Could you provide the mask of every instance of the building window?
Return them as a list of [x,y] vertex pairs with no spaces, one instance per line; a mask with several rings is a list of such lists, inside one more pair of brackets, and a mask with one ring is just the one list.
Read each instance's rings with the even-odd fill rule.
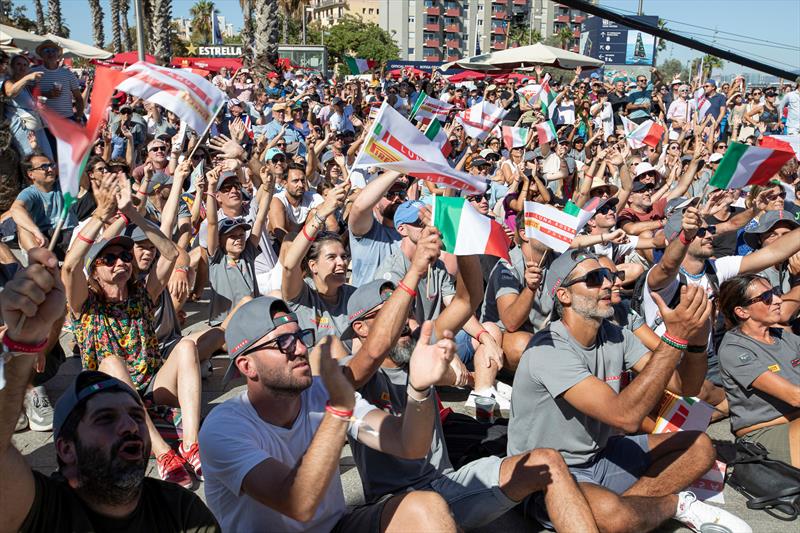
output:
[[409,16],[408,19],[409,26],[413,26],[415,23],[415,16]]
[[408,50],[408,54],[409,56],[413,56],[415,52],[415,48],[411,47],[409,47]]

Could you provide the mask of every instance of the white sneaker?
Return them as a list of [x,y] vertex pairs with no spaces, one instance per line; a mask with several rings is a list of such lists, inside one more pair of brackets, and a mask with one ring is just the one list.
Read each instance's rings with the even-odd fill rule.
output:
[[733,533],[752,533],[751,527],[744,521],[727,511],[707,504],[698,500],[695,494],[689,491],[683,491],[678,494],[678,506],[674,518],[696,532],[700,532],[703,525],[708,524],[716,524],[725,527]]
[[497,390],[493,387],[479,391],[471,391],[468,398],[465,403],[465,407],[475,407],[475,397],[492,397],[495,399],[500,410],[510,410],[510,400],[499,394]]
[[509,385],[501,381],[496,381],[495,388],[499,396],[506,398],[510,403],[512,394],[512,386]]
[[53,423],[54,411],[44,386],[40,385],[31,389],[26,392],[24,403],[25,414],[27,415],[30,429],[38,432],[51,431],[53,427]]
[[22,431],[28,429],[28,419],[24,411],[20,412],[15,428],[15,432]]

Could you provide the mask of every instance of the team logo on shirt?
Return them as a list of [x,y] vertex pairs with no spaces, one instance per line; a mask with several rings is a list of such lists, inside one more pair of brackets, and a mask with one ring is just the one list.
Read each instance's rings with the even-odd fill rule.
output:
[[744,363],[751,361],[754,358],[749,354],[745,353],[738,355],[739,360]]
[[777,364],[772,364],[774,365],[769,365],[768,368],[771,372],[775,373],[780,372],[780,366]]
[[800,365],[800,358],[796,358],[791,361],[791,364],[793,368],[794,368]]

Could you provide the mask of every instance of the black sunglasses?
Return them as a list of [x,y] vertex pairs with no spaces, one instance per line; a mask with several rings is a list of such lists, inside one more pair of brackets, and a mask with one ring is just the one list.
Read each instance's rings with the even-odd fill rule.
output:
[[615,276],[608,268],[600,268],[591,271],[580,277],[563,284],[562,287],[568,287],[583,282],[590,288],[597,288],[602,286],[605,279],[613,283]]
[[161,146],[156,146],[150,149],[149,151],[152,152],[166,152],[167,150],[166,146],[163,146],[159,145]]
[[96,258],[96,263],[108,266],[113,266],[119,258],[125,263],[131,263],[133,256],[131,252],[127,251],[122,251],[117,254],[111,253],[105,253],[101,255]]
[[[612,204],[607,204],[596,210],[597,215],[598,214],[607,214],[610,212],[614,211],[615,206]],[[602,196],[602,192],[598,192],[598,196]],[[610,190],[609,193],[610,195]]]
[[403,199],[407,198],[407,191],[405,190],[397,190],[395,191],[389,191],[385,194],[385,198],[391,200],[395,198],[399,198]]
[[279,335],[273,339],[259,346],[254,347],[244,353],[249,353],[263,349],[276,349],[285,355],[292,357],[295,353],[297,341],[300,341],[308,348],[313,346],[315,342],[315,333],[313,329],[304,329],[296,332],[283,334]]
[[741,306],[745,307],[751,305],[760,301],[762,303],[766,305],[772,305],[774,296],[782,296],[782,291],[778,288],[771,288],[755,297],[748,300]]
[[48,164],[44,164],[37,167],[31,168],[31,171],[42,170],[46,171],[55,169],[56,165],[53,163],[46,163]]
[[271,160],[272,163],[275,164],[285,163],[287,161],[286,160],[285,156],[281,155],[275,155]]
[[709,226],[705,227],[702,227],[697,230],[696,237],[703,238],[706,234],[707,233],[711,235],[715,235],[716,233],[716,227],[714,226]]
[[485,200],[489,201],[489,194],[485,193],[481,195],[470,195],[466,197],[467,200],[471,202],[479,202],[485,199]]
[[612,273],[613,276],[620,281],[625,281],[626,276],[625,271],[619,270],[617,271]]

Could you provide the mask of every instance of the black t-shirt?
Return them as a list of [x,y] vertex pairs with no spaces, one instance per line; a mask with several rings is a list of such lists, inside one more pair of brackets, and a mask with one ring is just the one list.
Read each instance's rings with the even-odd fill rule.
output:
[[220,527],[211,512],[197,495],[175,484],[147,477],[143,481],[142,493],[139,504],[131,515],[122,519],[111,518],[91,511],[58,474],[48,477],[34,470],[35,490],[34,502],[19,531],[41,533],[71,532],[156,533],[181,532],[192,533],[221,532]]
[[[737,231],[731,231],[715,236],[713,240],[714,257],[720,258],[720,257],[737,255]],[[709,225],[714,225],[724,222],[713,216],[709,216],[705,218]],[[732,216],[741,211],[741,209],[737,209],[730,215]],[[725,220],[731,220],[729,218]]]
[[79,222],[82,221],[90,217],[96,208],[97,207],[93,192],[90,190],[76,201],[72,208]]
[[620,112],[625,110],[625,106],[628,102],[628,97],[624,92],[622,96],[618,96],[615,92],[608,93],[608,100],[612,107],[612,111],[614,115],[614,121],[615,125],[620,125],[622,124],[620,116]]

